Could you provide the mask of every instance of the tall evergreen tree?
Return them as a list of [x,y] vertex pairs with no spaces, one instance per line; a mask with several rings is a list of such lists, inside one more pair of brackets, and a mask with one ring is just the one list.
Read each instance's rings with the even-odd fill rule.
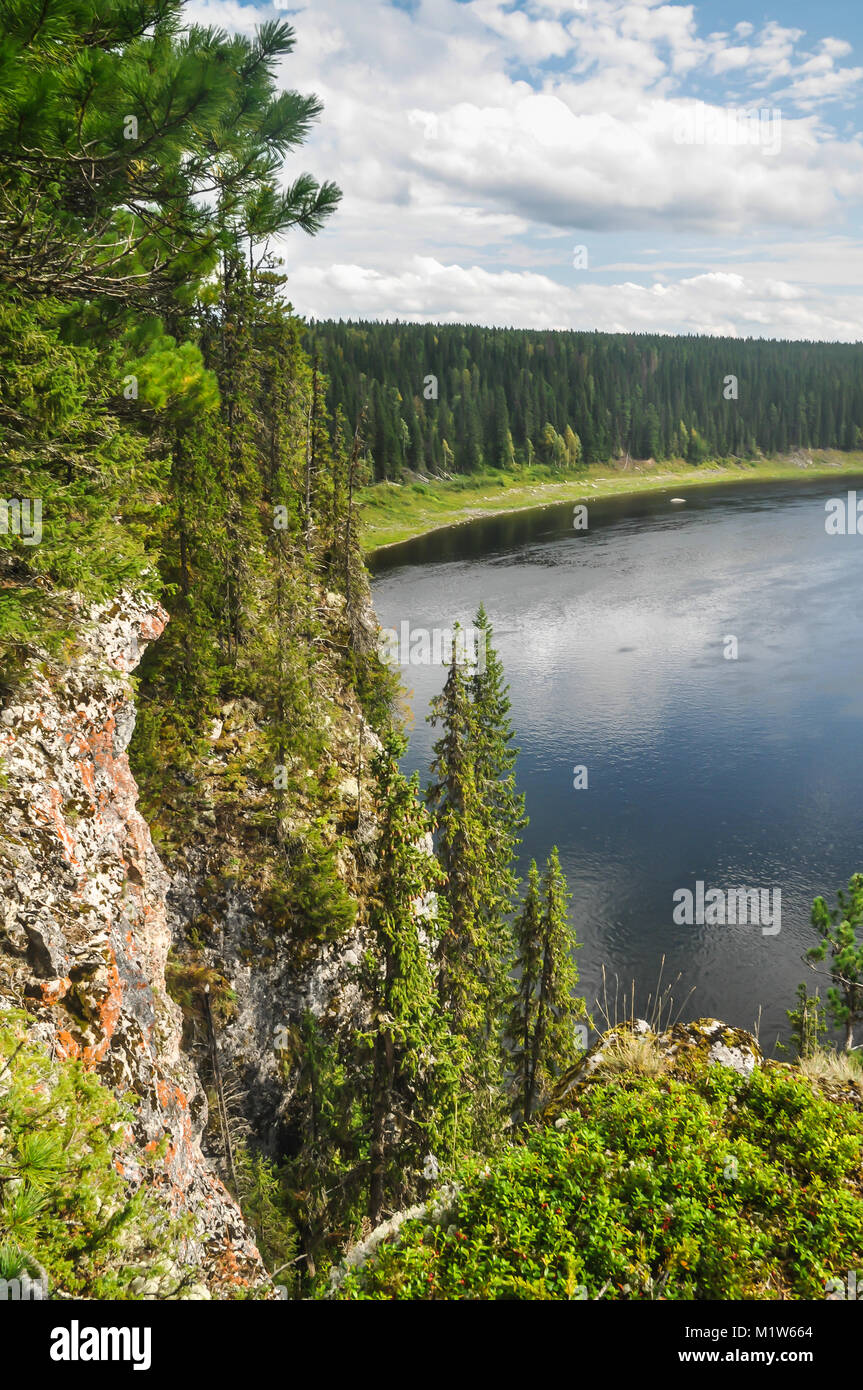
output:
[[508,979],[513,950],[509,919],[518,888],[515,866],[523,828],[528,824],[524,809],[524,796],[517,792],[515,771],[518,749],[512,746],[514,735],[510,717],[511,704],[502,664],[493,643],[493,628],[482,603],[474,621],[479,658],[470,681],[474,745],[473,760],[475,785],[483,810],[486,852],[489,869],[489,894],[480,907],[491,942],[489,988],[494,1018],[501,1019],[508,992]]
[[501,958],[500,945],[504,930],[499,915],[501,900],[489,850],[492,823],[476,780],[477,724],[470,688],[470,676],[460,662],[455,644],[443,693],[432,702],[429,721],[443,730],[433,749],[432,778],[426,794],[436,825],[438,854],[445,876],[446,923],[439,943],[437,988],[441,1006],[451,1017],[454,1031],[466,1041],[472,1092],[472,1111],[478,1130],[487,1140],[498,1125],[499,1092],[502,1078],[502,1051],[497,1026],[496,1006],[501,990],[501,975],[510,962]]
[[577,942],[567,916],[568,891],[555,846],[548,860],[541,884],[535,861],[531,863],[524,900],[515,924],[517,980],[513,994],[507,1030],[512,1046],[516,1116],[527,1123],[540,1099],[561,1072],[575,1060],[578,1050],[575,1022],[587,1017],[585,1002],[575,994],[579,978],[574,959]]
[[379,1222],[385,1202],[395,1207],[408,1198],[429,1154],[437,1169],[441,1152],[452,1153],[462,1047],[453,1039],[436,995],[432,970],[432,953],[443,914],[435,892],[443,875],[429,845],[429,820],[418,799],[417,778],[407,780],[397,766],[407,742],[391,732],[372,764],[379,829],[375,885],[368,909],[372,946],[365,964],[367,997],[372,1001],[373,1023],[366,1036],[371,1052],[368,1104],[369,1126],[369,1164],[368,1213],[373,1222]]

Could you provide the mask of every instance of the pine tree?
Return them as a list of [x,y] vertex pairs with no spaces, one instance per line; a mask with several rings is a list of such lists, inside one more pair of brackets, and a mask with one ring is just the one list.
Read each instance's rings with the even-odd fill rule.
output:
[[504,929],[496,914],[501,901],[489,850],[489,819],[476,778],[477,730],[475,709],[470,695],[470,679],[458,659],[456,642],[443,693],[432,701],[430,723],[442,725],[442,734],[433,746],[432,779],[426,793],[436,824],[438,854],[445,876],[446,919],[438,947],[437,989],[441,1007],[451,1018],[453,1029],[466,1043],[471,1080],[473,1121],[486,1140],[496,1130],[503,1061],[495,1011],[501,988],[500,940]]
[[807,953],[810,961],[821,961],[830,957],[832,983],[828,990],[827,1005],[833,1025],[844,1029],[844,1048],[849,1052],[853,1046],[853,1035],[855,1024],[863,1020],[863,874],[857,873],[850,878],[847,892],[840,889],[837,895],[838,908],[830,911],[822,897],[816,898],[812,911],[812,925],[822,937],[820,944]]
[[515,1120],[530,1117],[530,1103],[535,1001],[540,979],[542,942],[542,908],[540,879],[535,860],[531,860],[523,902],[515,922],[514,933],[516,948],[515,965],[517,984],[511,1003],[507,1032],[511,1045]]
[[435,891],[443,877],[430,847],[429,820],[417,798],[417,778],[406,779],[397,766],[407,741],[391,732],[372,764],[379,829],[375,886],[368,909],[372,945],[365,962],[366,994],[372,1003],[373,1025],[364,1035],[371,1053],[368,1099],[369,1135],[368,1215],[377,1224],[386,1201],[395,1206],[409,1199],[429,1154],[438,1168],[440,1152],[452,1153],[462,1047],[452,1037],[436,995],[432,970],[432,952],[442,916]]
[[555,846],[548,860],[541,884],[535,862],[531,863],[525,897],[515,925],[517,982],[512,1001],[508,1027],[515,1061],[515,1084],[516,1114],[524,1123],[530,1119],[540,1098],[563,1070],[573,1062],[578,1051],[575,1021],[587,1017],[585,1002],[574,994],[579,979],[573,955],[578,943],[568,921],[567,902],[569,896]]
[[490,893],[480,906],[491,945],[489,956],[489,992],[494,1018],[501,1019],[509,987],[508,982],[512,956],[512,937],[508,922],[518,887],[515,865],[523,831],[528,822],[524,810],[524,796],[517,792],[515,773],[518,749],[512,746],[514,734],[510,718],[510,699],[502,664],[493,644],[493,628],[482,603],[475,618],[478,660],[470,682],[474,742],[473,761],[475,786],[482,806]]
[[[258,237],[294,226],[317,231],[338,201],[338,189],[302,174],[286,192],[277,191],[273,178],[286,152],[302,141],[321,108],[318,99],[275,90],[275,68],[294,48],[293,29],[282,21],[266,21],[250,39],[196,26],[181,34],[182,0],[151,0],[107,6],[96,0],[45,0],[36,13],[12,0],[3,0],[0,81],[7,96],[0,111],[0,149],[5,225],[0,270],[3,281],[29,297],[51,296],[65,301],[98,297],[146,307],[173,298],[181,287],[195,284],[215,266],[220,218],[253,218]],[[7,232],[28,223],[34,233],[24,238]],[[201,196],[219,188],[217,200]]]

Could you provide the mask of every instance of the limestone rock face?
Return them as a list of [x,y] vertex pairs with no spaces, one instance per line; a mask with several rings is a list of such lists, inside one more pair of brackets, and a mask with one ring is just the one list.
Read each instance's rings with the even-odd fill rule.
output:
[[[360,924],[332,941],[298,941],[290,931],[275,930],[255,896],[258,885],[252,874],[220,880],[216,897],[207,891],[219,872],[219,847],[214,836],[208,844],[184,847],[181,861],[173,867],[167,898],[168,920],[180,956],[200,972],[211,971],[230,986],[230,1014],[219,1022],[215,1045],[223,1078],[230,1078],[235,1095],[235,1110],[266,1152],[276,1157],[290,1140],[297,1104],[301,1028],[309,1016],[330,1033],[355,1031],[369,1026],[369,999],[360,982],[362,961],[371,941]],[[372,847],[378,827],[368,806],[369,791],[363,783],[363,820],[349,844],[335,856],[339,877],[357,896],[363,891],[356,864]],[[437,897],[433,891],[413,903],[424,944],[437,914]],[[207,1068],[204,1051],[208,1043],[199,1024],[192,1020],[186,1044]],[[354,776],[341,782],[337,794],[343,797],[345,781],[349,781],[354,806],[360,794],[360,783]],[[289,842],[302,823],[299,817],[284,826],[282,842]],[[364,746],[371,749],[381,746],[375,732],[365,727]],[[418,845],[426,854],[434,854],[430,833]],[[197,926],[201,930],[193,949],[189,944],[190,928]],[[222,1152],[217,1136],[207,1136],[213,1143],[214,1159]]]
[[[278,1154],[284,1133],[290,1126],[298,1072],[297,1063],[299,1030],[305,1015],[357,1027],[365,1020],[365,1008],[356,980],[365,941],[359,928],[333,943],[317,943],[301,953],[291,935],[267,934],[251,885],[239,882],[223,887],[216,907],[202,896],[212,865],[207,849],[196,848],[184,851],[184,865],[173,873],[167,898],[168,916],[176,940],[181,942],[188,923],[199,921],[205,909],[212,915],[208,941],[193,952],[198,967],[212,970],[231,984],[231,1016],[218,1026],[216,1045],[222,1074],[236,1083],[237,1109],[266,1152]],[[194,1045],[203,1051],[200,1036]]]
[[[133,1093],[138,1099],[134,1141],[145,1149],[168,1137],[166,1166],[172,1208],[193,1212],[197,1231],[183,1250],[183,1261],[200,1269],[200,1278],[216,1296],[264,1277],[263,1267],[237,1205],[207,1165],[198,1143],[207,1108],[193,1069],[180,1050],[181,1015],[165,988],[165,964],[171,937],[165,909],[169,881],[136,804],[138,795],[126,752],[136,722],[130,677],[147,643],[160,636],[168,616],[157,603],[125,594],[97,606],[70,599],[70,623],[77,635],[73,650],[61,660],[33,659],[0,715],[0,817],[0,1010],[25,1007],[33,1019],[31,1034],[59,1057],[78,1057],[118,1093]],[[135,1162],[131,1158],[126,1176],[135,1183]]]

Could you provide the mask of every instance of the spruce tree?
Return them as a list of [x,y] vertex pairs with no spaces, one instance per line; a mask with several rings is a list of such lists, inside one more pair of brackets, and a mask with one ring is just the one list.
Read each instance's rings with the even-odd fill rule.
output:
[[470,676],[460,662],[456,642],[443,693],[432,701],[430,722],[443,728],[433,750],[432,779],[426,794],[436,825],[438,855],[446,877],[444,889],[447,917],[438,947],[437,991],[441,1006],[450,1016],[455,1033],[465,1040],[471,1077],[472,1112],[480,1142],[487,1142],[499,1126],[499,1102],[503,1063],[497,1009],[501,988],[501,972],[509,963],[501,960],[500,945],[503,928],[497,914],[501,900],[490,851],[490,820],[476,781],[477,725],[470,689]]
[[567,917],[568,891],[555,846],[548,859],[541,884],[535,862],[531,862],[524,902],[515,922],[517,983],[513,993],[508,1028],[513,1050],[515,1109],[517,1118],[527,1123],[533,1114],[537,1104],[559,1074],[574,1061],[578,1051],[575,1021],[588,1017],[584,1000],[574,994],[579,980],[573,954],[578,944]]
[[429,844],[429,819],[418,799],[417,776],[409,780],[398,769],[407,741],[391,732],[372,762],[379,833],[375,844],[377,859],[368,923],[372,944],[365,961],[365,992],[372,1009],[372,1025],[363,1035],[371,1054],[368,1089],[369,1161],[368,1213],[373,1223],[379,1221],[385,1202],[395,1207],[411,1197],[429,1154],[438,1167],[442,1153],[452,1154],[462,1047],[453,1039],[435,991],[432,954],[443,914],[435,892],[443,876]]
[[518,749],[512,746],[514,734],[510,718],[511,703],[502,664],[493,643],[493,628],[482,602],[475,618],[478,658],[470,683],[473,721],[474,778],[485,827],[485,843],[489,866],[489,891],[480,908],[491,943],[489,988],[494,1018],[501,1019],[505,1007],[512,954],[512,939],[509,920],[519,884],[515,869],[522,831],[528,823],[524,811],[524,796],[517,792],[515,771]]
[[467,674],[457,658],[455,646],[443,692],[432,701],[429,723],[442,726],[442,734],[434,745],[431,767],[432,779],[426,794],[436,825],[438,855],[446,877],[445,893],[450,910],[447,926],[439,946],[438,989],[443,1005],[451,1012],[456,1029],[466,1034],[475,1029],[482,1019],[474,977],[485,956],[480,938],[485,870],[485,830],[475,773],[475,725]]
[[524,897],[514,928],[516,950],[515,967],[517,982],[512,998],[507,1030],[511,1046],[512,1087],[515,1101],[514,1110],[516,1120],[529,1117],[535,1005],[541,969],[542,933],[542,908],[540,879],[536,863],[533,859],[529,868]]

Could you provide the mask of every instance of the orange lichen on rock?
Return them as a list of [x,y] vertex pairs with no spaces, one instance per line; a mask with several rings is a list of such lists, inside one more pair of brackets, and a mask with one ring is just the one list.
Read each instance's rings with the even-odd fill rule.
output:
[[42,997],[42,1002],[46,1005],[53,1005],[63,998],[71,986],[71,981],[69,977],[60,977],[60,978],[38,982]]
[[55,1050],[57,1055],[61,1060],[78,1059],[82,1053],[78,1044],[67,1030],[58,1029],[55,1035]]
[[120,976],[116,961],[113,957],[108,968],[108,988],[98,1008],[98,1018],[103,1034],[102,1041],[91,1049],[85,1050],[91,1054],[93,1062],[103,1060],[109,1048],[121,1014],[124,989],[124,983]]
[[61,843],[66,861],[71,867],[80,868],[80,863],[76,855],[76,842],[63,817],[61,811],[63,798],[58,788],[53,785],[44,789],[47,796],[47,806],[42,802],[34,802],[30,811],[35,819],[40,820],[46,825],[52,827]]
[[165,1201],[192,1215],[195,1229],[188,1255],[209,1285],[223,1290],[239,1273],[214,1268],[215,1252],[232,1239],[245,1262],[242,1280],[262,1278],[263,1265],[236,1203],[209,1168],[200,1148],[199,1081],[181,1049],[182,1019],[166,990],[165,965],[171,938],[166,905],[169,881],[137,805],[138,792],[126,751],[134,726],[133,691],[126,675],[138,665],[144,645],[160,635],[168,619],[162,607],[141,596],[123,594],[93,605],[66,595],[77,640],[68,667],[47,655],[33,659],[22,676],[0,730],[5,775],[3,793],[14,853],[0,855],[4,898],[11,906],[0,951],[0,1000],[22,1000],[38,1019],[40,1040],[61,1061],[75,1059],[96,1072],[134,1109],[129,1122],[129,1164],[118,1166],[131,1185],[143,1180],[139,1160],[166,1148],[164,1175]]

